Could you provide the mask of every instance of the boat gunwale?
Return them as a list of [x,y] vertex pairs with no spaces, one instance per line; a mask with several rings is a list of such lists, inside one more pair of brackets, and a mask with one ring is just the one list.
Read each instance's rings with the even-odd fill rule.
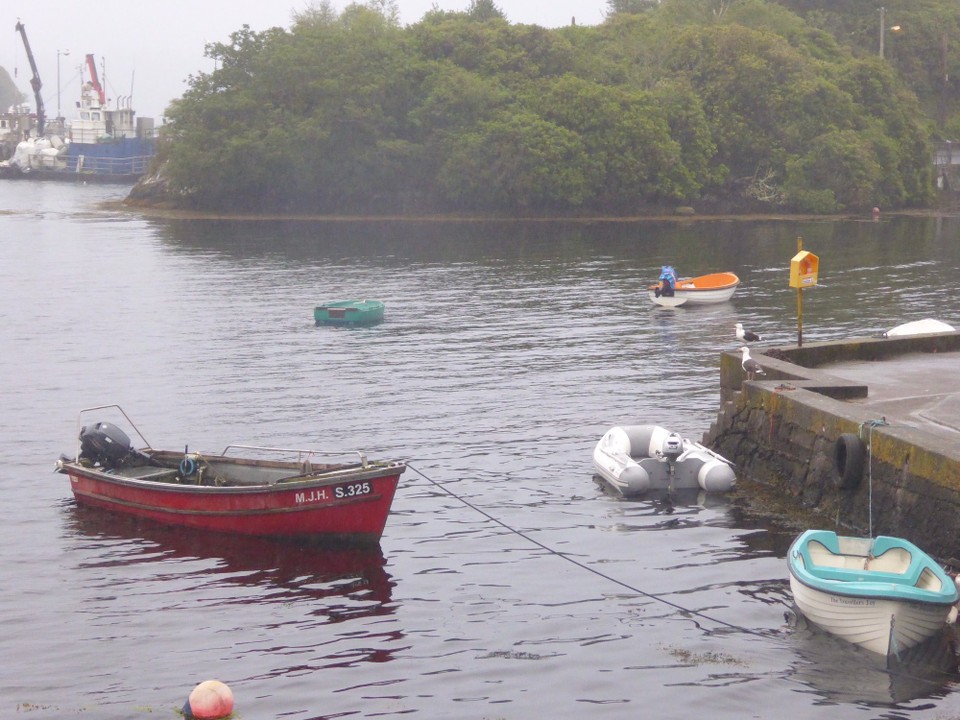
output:
[[[874,539],[874,543],[882,538],[894,541],[891,547],[901,547],[911,553],[914,557],[907,571],[917,565],[918,569],[908,577],[907,572],[899,573],[866,569],[840,568],[819,565],[811,561],[812,568],[806,563],[810,556],[805,556],[800,548],[811,541],[830,536],[839,538],[834,531],[807,530],[795,539],[789,549],[787,557],[790,575],[798,582],[814,591],[825,594],[861,599],[871,599],[925,605],[950,606],[956,603],[960,595],[955,582],[932,557],[914,544],[905,539],[882,535]],[[916,582],[924,570],[932,572],[941,583],[941,590],[937,591],[917,586],[908,581]],[[847,553],[835,553],[828,547],[832,554],[843,556],[860,556]]]
[[[354,465],[320,473],[297,475],[271,482],[215,485],[174,482],[127,476],[98,467],[87,467],[75,461],[64,461],[58,469],[72,478],[76,475],[118,486],[183,494],[241,495],[250,494],[273,494],[285,491],[300,491],[307,489],[368,480],[398,478],[407,469],[404,461],[381,461],[369,464],[365,467]],[[164,468],[174,473],[173,468]]]
[[[796,581],[810,589],[828,596],[842,596],[848,598],[885,601],[923,606],[941,606],[948,607],[956,604],[956,599],[952,600],[941,598],[938,594],[913,586],[881,581],[860,581],[856,583],[862,590],[851,588],[852,583],[844,581],[825,581],[837,583],[826,588],[823,584],[811,583],[791,572]],[[925,594],[929,593],[932,597],[912,597],[910,590]]]
[[316,306],[316,309],[323,310],[330,308],[343,309],[366,310],[376,309],[385,306],[384,301],[374,300],[344,300],[342,301],[333,301],[320,305]]

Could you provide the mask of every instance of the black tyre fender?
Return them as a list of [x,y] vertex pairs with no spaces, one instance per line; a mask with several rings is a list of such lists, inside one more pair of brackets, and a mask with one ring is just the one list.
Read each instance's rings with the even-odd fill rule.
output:
[[837,484],[840,489],[848,490],[856,488],[859,484],[863,474],[865,455],[864,443],[857,434],[847,433],[839,435],[834,448],[834,466],[839,476]]

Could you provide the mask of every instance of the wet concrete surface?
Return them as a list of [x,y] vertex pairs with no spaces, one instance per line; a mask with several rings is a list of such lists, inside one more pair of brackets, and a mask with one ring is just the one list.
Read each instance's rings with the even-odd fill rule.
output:
[[850,403],[862,405],[876,413],[876,419],[885,418],[888,424],[906,425],[945,439],[960,440],[960,352],[945,352],[939,353],[917,352],[871,361],[845,361],[818,366],[818,370],[843,379],[868,385],[867,398],[846,400]]

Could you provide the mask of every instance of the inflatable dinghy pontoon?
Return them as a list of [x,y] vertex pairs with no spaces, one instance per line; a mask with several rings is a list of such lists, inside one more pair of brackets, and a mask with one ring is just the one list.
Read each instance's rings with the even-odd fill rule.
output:
[[594,449],[593,460],[596,473],[607,485],[624,496],[637,496],[652,490],[700,489],[709,492],[727,492],[735,485],[735,473],[731,463],[720,455],[700,444],[686,439],[659,426],[651,425],[615,426],[605,433]]

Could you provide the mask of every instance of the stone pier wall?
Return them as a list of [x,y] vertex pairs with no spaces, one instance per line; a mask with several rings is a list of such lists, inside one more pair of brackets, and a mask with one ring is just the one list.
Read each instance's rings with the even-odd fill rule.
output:
[[[925,432],[922,423],[900,423],[890,417],[886,425],[871,411],[868,386],[831,376],[817,368],[823,364],[846,360],[883,360],[907,353],[960,351],[960,332],[899,338],[866,339],[854,342],[815,343],[799,348],[792,346],[753,351],[752,355],[766,371],[761,380],[746,380],[739,353],[725,353],[721,359],[721,407],[717,419],[702,441],[735,463],[739,477],[773,487],[784,497],[806,509],[817,509],[844,528],[864,533],[896,535],[910,539],[942,561],[960,567],[960,443],[947,436]],[[834,454],[838,442],[850,442],[849,434],[863,439],[864,461],[859,478],[844,488]]]

